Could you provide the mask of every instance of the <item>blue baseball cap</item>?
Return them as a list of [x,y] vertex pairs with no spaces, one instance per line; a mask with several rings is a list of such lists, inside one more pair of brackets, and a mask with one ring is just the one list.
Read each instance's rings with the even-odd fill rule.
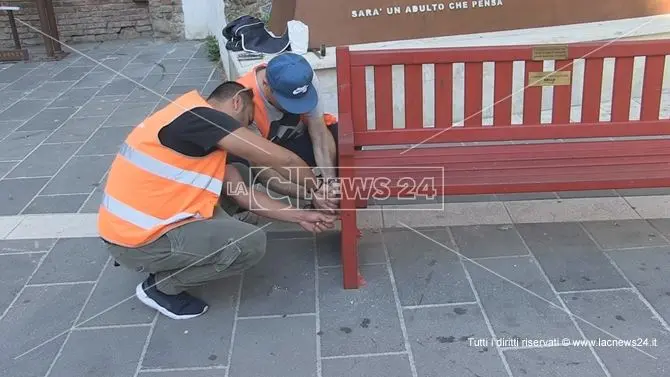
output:
[[302,114],[307,113],[314,109],[318,102],[318,94],[312,83],[314,73],[310,65],[305,58],[300,55],[286,52],[276,56],[269,61],[266,68],[266,77],[274,97],[280,106],[286,111],[295,114]]

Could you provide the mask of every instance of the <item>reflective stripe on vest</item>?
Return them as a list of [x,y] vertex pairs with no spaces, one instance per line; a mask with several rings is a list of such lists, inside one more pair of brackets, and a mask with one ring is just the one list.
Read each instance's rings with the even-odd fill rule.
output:
[[149,230],[155,227],[169,225],[188,218],[199,218],[199,215],[182,212],[174,215],[167,219],[163,220],[137,210],[117,200],[108,194],[104,193],[101,205],[112,214],[136,226],[145,230]]
[[120,149],[119,154],[138,167],[155,175],[180,183],[192,186],[209,191],[219,196],[223,188],[223,182],[213,177],[203,174],[178,168],[158,160],[132,148],[125,142]]

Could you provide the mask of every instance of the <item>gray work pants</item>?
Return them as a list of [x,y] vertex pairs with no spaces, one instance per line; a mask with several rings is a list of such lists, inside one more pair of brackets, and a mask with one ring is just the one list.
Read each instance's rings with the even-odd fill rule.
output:
[[266,249],[266,235],[264,231],[253,225],[234,219],[220,207],[216,206],[214,215],[211,219],[192,222],[173,229],[149,245],[137,248],[129,248],[108,244],[109,251],[119,264],[134,270],[155,274],[158,289],[167,294],[177,294],[189,288],[202,285],[208,282],[240,273],[258,263],[264,256]]

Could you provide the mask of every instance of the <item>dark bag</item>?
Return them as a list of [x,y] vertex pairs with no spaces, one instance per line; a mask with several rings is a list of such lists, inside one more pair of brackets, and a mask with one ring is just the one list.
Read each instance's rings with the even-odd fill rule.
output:
[[278,37],[266,29],[262,21],[255,17],[244,15],[228,23],[223,29],[222,34],[227,41],[226,45],[226,49],[232,51],[239,51],[256,52],[274,54],[286,51],[290,51],[290,43],[288,33]]

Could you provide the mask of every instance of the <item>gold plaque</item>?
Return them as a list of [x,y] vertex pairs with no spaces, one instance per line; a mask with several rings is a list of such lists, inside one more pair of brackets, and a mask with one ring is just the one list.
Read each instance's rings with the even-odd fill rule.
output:
[[15,61],[28,60],[27,50],[25,49],[21,49],[23,50],[0,50],[0,62],[8,62]]
[[528,72],[528,86],[562,86],[571,84],[571,72],[567,71],[548,71],[544,72]]
[[533,47],[532,54],[532,60],[538,61],[549,60],[566,60],[568,57],[568,45],[548,45],[546,46],[539,46]]

